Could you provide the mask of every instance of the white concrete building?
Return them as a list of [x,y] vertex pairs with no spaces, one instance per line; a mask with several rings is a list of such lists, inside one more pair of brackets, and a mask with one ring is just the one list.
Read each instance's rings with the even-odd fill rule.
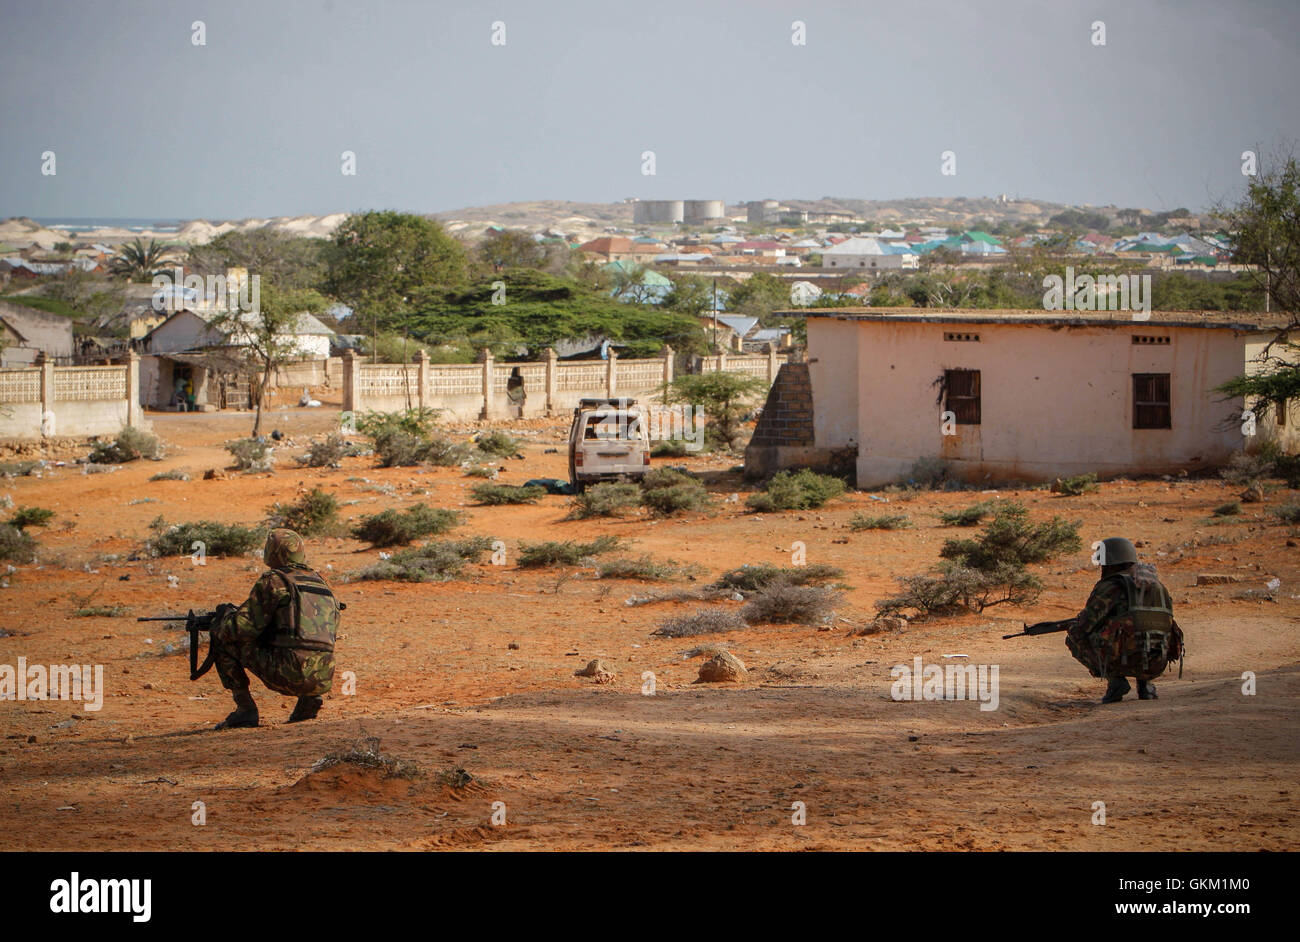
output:
[[919,257],[905,245],[895,245],[872,238],[854,237],[822,251],[822,267],[848,269],[860,271],[914,269],[919,268]]
[[858,486],[871,487],[905,478],[917,458],[944,458],[953,476],[967,480],[1040,480],[1091,472],[1111,476],[1194,470],[1224,464],[1233,453],[1273,437],[1291,452],[1300,444],[1294,407],[1258,423],[1256,437],[1245,438],[1236,416],[1245,405],[1240,399],[1223,401],[1213,388],[1236,376],[1260,370],[1262,349],[1286,321],[1276,315],[1154,312],[1143,322],[1121,312],[967,311],[845,308],[806,310],[814,451],[855,455]]

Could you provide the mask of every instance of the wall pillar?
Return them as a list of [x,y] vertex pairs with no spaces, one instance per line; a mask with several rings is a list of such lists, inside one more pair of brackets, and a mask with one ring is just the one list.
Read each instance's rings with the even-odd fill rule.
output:
[[674,352],[670,345],[665,345],[661,351],[661,355],[663,359],[663,383],[665,390],[673,382],[674,376]]
[[727,364],[727,353],[725,347],[721,347],[720,350],[717,362],[717,372],[725,372]]
[[494,369],[494,358],[490,349],[484,347],[479,358],[482,365],[482,388],[483,406],[480,414],[482,419],[489,420],[495,418]]
[[344,351],[342,359],[342,384],[343,388],[342,407],[342,412],[356,412],[359,406],[359,370],[360,362],[351,349]]
[[37,354],[35,365],[41,370],[40,383],[41,411],[41,437],[51,437],[56,434],[54,405],[55,401],[54,364],[42,351]]
[[555,414],[558,399],[557,395],[558,383],[558,355],[553,348],[548,348],[546,352],[545,397],[546,416],[551,416]]
[[608,356],[606,362],[606,398],[614,398],[617,391],[617,354],[611,346],[608,352]]
[[126,368],[127,426],[139,427],[142,419],[142,408],[140,400],[140,357],[133,349],[128,355]]
[[777,359],[776,346],[775,342],[767,344],[768,364],[767,379],[770,387],[775,381],[776,377],[779,368]]
[[417,402],[420,409],[428,408],[429,404],[428,386],[429,382],[429,368],[428,355],[424,349],[420,347],[415,356],[415,360],[417,368],[417,387],[418,391]]

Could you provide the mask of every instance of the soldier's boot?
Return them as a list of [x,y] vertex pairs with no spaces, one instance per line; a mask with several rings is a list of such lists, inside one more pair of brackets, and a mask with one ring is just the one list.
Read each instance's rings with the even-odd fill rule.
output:
[[1121,676],[1110,678],[1107,690],[1101,702],[1105,704],[1120,702],[1127,693],[1131,692],[1131,687],[1126,678]]
[[323,704],[323,698],[316,696],[306,696],[298,698],[294,709],[287,722],[292,723],[316,718]]
[[1151,700],[1158,699],[1155,686],[1153,681],[1137,678],[1138,694],[1140,700]]
[[248,690],[233,691],[236,709],[231,713],[220,723],[214,728],[222,729],[256,727],[259,725],[259,714],[256,704]]

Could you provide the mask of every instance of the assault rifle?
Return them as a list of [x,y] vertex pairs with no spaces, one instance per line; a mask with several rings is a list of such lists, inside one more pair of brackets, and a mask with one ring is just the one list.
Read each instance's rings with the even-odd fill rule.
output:
[[199,632],[212,630],[219,618],[234,606],[223,605],[212,611],[196,613],[193,609],[185,615],[177,615],[153,617],[138,617],[137,622],[176,622],[183,621],[185,629],[189,634],[189,646],[190,680],[197,680],[210,670],[214,661],[214,653],[211,639],[209,639],[208,651],[201,665],[198,660],[199,640]]
[[1036,623],[1032,625],[1025,624],[1021,632],[1002,636],[1004,640],[1024,636],[1030,636],[1067,631],[1075,621],[1074,617],[1056,621],[1048,621]]

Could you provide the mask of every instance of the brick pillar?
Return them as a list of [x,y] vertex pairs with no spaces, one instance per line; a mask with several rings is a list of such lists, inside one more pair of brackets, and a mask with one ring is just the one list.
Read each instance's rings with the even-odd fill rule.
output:
[[35,365],[41,370],[40,383],[41,409],[41,437],[48,437],[56,434],[54,406],[55,402],[54,363],[42,351],[37,354]]
[[546,416],[552,416],[556,413],[557,401],[558,373],[558,355],[552,347],[546,350],[545,397]]
[[127,425],[135,427],[139,426],[142,420],[142,409],[140,401],[140,357],[133,349],[128,355],[126,370],[127,420]]
[[495,418],[494,374],[494,358],[490,349],[484,347],[479,358],[482,365],[482,387],[483,407],[480,414],[482,419],[487,420]]
[[359,406],[360,375],[360,362],[351,349],[344,351],[342,359],[342,384],[343,388],[342,405],[342,412],[356,412]]
[[428,392],[429,378],[429,367],[428,356],[424,349],[420,348],[415,356],[415,360],[417,368],[417,385],[418,395],[417,400],[419,408],[426,408],[430,405]]
[[606,363],[606,394],[607,398],[613,398],[617,392],[617,354],[611,346],[608,352],[608,357]]

